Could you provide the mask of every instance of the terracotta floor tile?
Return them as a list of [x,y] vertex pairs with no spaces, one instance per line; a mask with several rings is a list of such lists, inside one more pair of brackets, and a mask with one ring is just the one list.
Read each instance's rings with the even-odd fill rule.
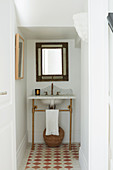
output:
[[63,167],[60,166],[55,166],[52,168],[59,169]]
[[[48,169],[55,170],[53,169],[61,170],[65,169],[70,170],[80,170],[79,167],[79,163],[77,161],[79,158],[79,144],[74,144],[72,145],[72,149],[70,152],[68,144],[63,144],[59,147],[53,148],[48,147],[44,144],[35,144],[34,146],[34,150],[30,149],[30,146],[29,149],[29,153],[26,159],[26,166],[24,162],[24,169],[33,169],[35,170],[40,169],[38,170]],[[76,162],[78,163],[76,167],[75,168]]]

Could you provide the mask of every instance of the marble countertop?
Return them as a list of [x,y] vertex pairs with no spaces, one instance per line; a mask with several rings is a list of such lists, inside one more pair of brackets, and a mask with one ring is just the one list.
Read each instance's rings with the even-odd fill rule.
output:
[[37,95],[31,95],[33,96],[29,96],[28,99],[75,99],[77,98],[73,95],[47,95],[41,96],[42,95],[37,96],[39,95],[35,96]]

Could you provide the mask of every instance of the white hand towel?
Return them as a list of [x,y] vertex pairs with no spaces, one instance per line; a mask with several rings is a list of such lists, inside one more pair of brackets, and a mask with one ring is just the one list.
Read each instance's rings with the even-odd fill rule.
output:
[[49,109],[51,110],[46,110],[46,135],[59,135],[59,124],[58,126],[59,118],[59,110]]

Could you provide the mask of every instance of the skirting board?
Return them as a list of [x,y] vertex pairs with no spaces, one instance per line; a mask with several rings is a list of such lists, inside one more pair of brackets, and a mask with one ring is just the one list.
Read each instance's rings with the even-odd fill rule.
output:
[[79,159],[81,170],[88,170],[88,167],[87,162],[81,147],[80,148],[79,155]]
[[[37,143],[44,143],[43,136],[43,131],[35,131],[34,134],[34,142]],[[80,132],[78,131],[73,132],[74,135],[72,135],[72,143],[76,143],[74,142],[80,143],[80,138],[79,140],[80,136]],[[67,134],[66,132],[64,138],[63,143],[68,143],[69,141],[69,131]],[[32,132],[30,131],[28,131],[28,142],[31,143],[32,141]]]
[[21,165],[21,163],[23,159],[26,148],[27,144],[27,134],[25,134],[25,136],[23,138],[21,143],[18,148],[16,153],[17,161],[17,170],[18,170]]

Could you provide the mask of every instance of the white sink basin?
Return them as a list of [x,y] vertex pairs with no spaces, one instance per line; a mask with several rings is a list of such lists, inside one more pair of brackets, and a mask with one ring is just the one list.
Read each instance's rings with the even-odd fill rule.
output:
[[63,103],[64,101],[64,99],[42,99],[41,102],[46,105],[54,106],[55,105],[59,105]]

